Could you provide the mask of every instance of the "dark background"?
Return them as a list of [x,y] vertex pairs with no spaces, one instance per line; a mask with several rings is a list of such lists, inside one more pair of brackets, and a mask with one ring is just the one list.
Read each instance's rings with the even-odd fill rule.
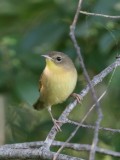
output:
[[[36,100],[39,94],[38,89],[38,81],[43,69],[45,65],[44,59],[40,55],[48,52],[54,50],[63,52],[69,55],[73,60],[78,72],[78,83],[76,88],[76,92],[80,92],[85,87],[86,83],[73,45],[69,36],[69,28],[72,22],[77,6],[78,1],[72,0],[26,0],[22,1],[12,0],[1,0],[0,3],[0,129],[0,144],[36,141],[44,140],[53,124],[46,108],[39,112],[33,110],[32,105]],[[91,79],[97,74],[110,64],[115,61],[116,56],[119,54],[120,32],[120,20],[102,18],[93,16],[88,16],[80,14],[76,30],[76,35],[84,60],[86,67]],[[118,67],[114,74],[106,95],[101,102],[104,118],[103,116],[102,126],[113,128],[120,129],[120,70]],[[91,12],[113,15],[120,15],[120,0],[111,0],[107,1],[103,0],[88,0],[83,2],[82,9]],[[120,151],[120,134],[100,131],[99,142],[99,146],[104,148],[111,149],[115,151]],[[70,118],[74,120],[78,120],[82,118],[92,104],[92,97],[89,95],[84,98],[82,105],[78,105],[71,114]],[[93,136],[93,131],[89,129],[85,129],[81,128],[72,141],[78,143],[87,143],[91,144]],[[70,132],[74,130],[75,126],[71,125],[64,125],[62,128],[63,132],[58,134],[58,139],[64,141],[69,136]],[[100,96],[107,88],[111,75],[109,75],[103,82],[96,87],[97,95]],[[52,112],[57,119],[71,99],[68,99],[65,103],[56,106],[52,108]],[[65,150],[64,153],[69,152],[75,156],[88,157],[87,152],[77,152],[69,150]],[[87,119],[85,123],[94,125],[95,119],[96,121],[95,110]],[[111,160],[115,159],[115,158],[98,154],[96,159]]]

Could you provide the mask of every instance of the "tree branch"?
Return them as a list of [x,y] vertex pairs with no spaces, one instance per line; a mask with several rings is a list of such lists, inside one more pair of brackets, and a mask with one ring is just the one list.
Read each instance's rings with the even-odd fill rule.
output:
[[[12,154],[11,158],[8,157],[8,159],[15,158],[21,158],[21,156],[17,157],[15,157],[16,154],[18,154],[18,148],[21,151],[25,150],[24,155],[22,155],[25,160],[25,155],[27,159],[27,154],[29,149],[30,153],[33,149],[34,151],[33,153],[32,151],[32,158],[34,159],[39,155],[35,155],[35,152],[37,152],[40,146],[42,146],[44,142],[42,141],[38,141],[40,142],[32,142],[20,143],[4,145],[0,147],[0,158],[2,157],[3,159],[7,158],[8,154],[9,151],[9,154]],[[68,143],[65,146],[65,148],[69,148],[74,150],[77,151],[90,151],[91,147],[91,145],[84,144]],[[108,155],[115,157],[120,157],[120,152],[110,151],[112,150],[105,149],[98,147],[96,148],[96,152],[103,154]],[[63,145],[65,143],[63,142],[57,141],[53,141],[52,147],[53,146],[54,146],[58,147]],[[13,156],[12,152],[14,152],[14,157]],[[5,151],[8,150],[8,151],[6,154]],[[3,154],[3,150],[4,152],[4,157]],[[40,158],[40,153],[39,156]],[[30,158],[29,155],[28,157]],[[63,158],[65,158],[64,156]]]
[[80,11],[80,13],[91,16],[97,16],[107,18],[116,19],[120,19],[120,16],[114,16],[102,14],[94,13],[92,13],[84,11]]
[[[108,131],[112,133],[120,133],[120,129],[107,128],[105,127],[100,127],[99,130],[104,131]],[[95,129],[95,126],[93,125],[81,124],[81,127],[85,128],[94,129]],[[81,123],[70,120],[68,120],[67,124],[68,123],[76,125],[79,125]]]
[[[0,158],[1,160],[5,160],[8,159],[8,160],[20,158],[21,160],[36,159],[34,160],[38,159],[42,159],[40,158],[47,159],[53,159],[53,158],[55,154],[56,153],[43,149],[29,149],[31,148],[27,149],[14,149],[8,148],[6,149],[2,148],[4,149],[0,149]],[[58,156],[58,160],[85,160],[80,158],[75,157],[67,156],[69,155],[59,154]]]
[[[82,56],[79,45],[78,45],[75,35],[75,31],[77,20],[78,22],[79,13],[81,9],[82,0],[79,0],[78,7],[76,11],[75,17],[74,17],[72,25],[70,27],[70,36],[76,50],[77,56],[78,54],[79,61],[83,71],[84,76],[89,86],[93,99],[96,105],[96,109],[97,111],[98,117],[96,121],[94,135],[91,149],[90,154],[90,158],[88,159],[93,160],[94,160],[95,154],[95,147],[97,146],[98,140],[99,128],[102,118],[102,112],[100,106],[99,101],[97,101],[97,97],[93,86],[90,80],[90,78],[87,72]],[[79,128],[79,125],[76,129],[76,133]],[[68,137],[67,142],[71,139],[69,138]]]

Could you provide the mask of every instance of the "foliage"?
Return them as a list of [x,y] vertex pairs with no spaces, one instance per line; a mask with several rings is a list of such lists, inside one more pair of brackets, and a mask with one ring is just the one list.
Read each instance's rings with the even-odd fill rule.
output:
[[[67,1],[63,0],[26,0],[22,1],[8,0],[1,0],[0,7],[0,21],[1,19],[0,28],[1,28],[0,32],[1,36],[0,41],[0,94],[6,98],[5,116],[6,118],[6,136],[5,143],[10,143],[39,140],[44,140],[52,125],[52,123],[48,113],[46,116],[46,110],[41,111],[40,113],[33,110],[32,105],[39,95],[38,88],[38,83],[39,77],[45,65],[43,60],[40,55],[53,50],[61,51],[69,55],[73,60],[77,68],[79,77],[78,80],[78,84],[75,90],[78,92],[86,85],[74,48],[69,36],[69,28],[76,10],[77,1],[71,0]],[[92,16],[94,17],[87,16],[80,14],[79,21],[77,25],[76,35],[81,49],[88,72],[91,78],[105,68],[109,64],[114,61],[117,54],[119,54],[120,32],[120,25],[119,20],[108,19]],[[119,103],[120,92],[119,79],[120,73],[118,68],[114,75],[106,96],[101,104],[103,108],[104,119],[102,123],[103,126],[114,128],[120,128]],[[83,2],[83,8],[85,11],[114,15],[119,15],[120,9],[120,4],[119,0],[109,0],[109,4],[103,0],[89,0]],[[109,133],[100,133],[100,145],[120,151],[120,143],[119,145],[120,134],[112,135]],[[82,108],[80,106],[72,113],[71,118],[78,117],[77,120],[87,111],[91,103],[89,94],[85,101]],[[90,137],[92,135],[90,130],[86,129],[80,129],[85,133],[79,132],[76,136],[74,141],[82,143],[91,143]],[[108,77],[97,89],[98,95],[99,95],[107,88],[110,77]],[[62,129],[67,134],[58,134],[59,139],[64,140],[74,128],[69,126]],[[65,102],[61,107],[53,107],[53,112],[57,118],[64,108],[66,104]],[[92,124],[95,117],[92,114],[85,123]],[[105,155],[102,159],[108,159]],[[98,160],[102,158],[98,156]],[[111,156],[108,160],[112,160]]]

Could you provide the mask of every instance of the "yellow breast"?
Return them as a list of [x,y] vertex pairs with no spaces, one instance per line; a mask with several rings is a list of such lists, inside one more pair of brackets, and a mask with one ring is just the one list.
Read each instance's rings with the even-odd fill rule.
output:
[[42,79],[41,81],[42,85],[40,93],[40,100],[43,101],[46,107],[49,106],[59,103],[61,103],[67,99],[68,97],[73,91],[76,85],[77,77],[77,73],[75,68],[70,70],[65,70],[65,69],[60,67],[56,68],[53,67],[51,71],[51,68],[48,66],[47,65],[43,73]]

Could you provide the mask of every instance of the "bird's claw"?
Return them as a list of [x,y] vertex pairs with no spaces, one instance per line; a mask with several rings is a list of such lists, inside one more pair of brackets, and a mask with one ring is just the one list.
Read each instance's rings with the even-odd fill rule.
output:
[[84,99],[78,94],[76,93],[72,93],[74,94],[70,95],[76,99],[78,103],[82,104],[82,102],[80,102]]
[[63,122],[55,119],[52,119],[55,126],[55,128],[57,132],[61,132],[62,131],[59,124]]

